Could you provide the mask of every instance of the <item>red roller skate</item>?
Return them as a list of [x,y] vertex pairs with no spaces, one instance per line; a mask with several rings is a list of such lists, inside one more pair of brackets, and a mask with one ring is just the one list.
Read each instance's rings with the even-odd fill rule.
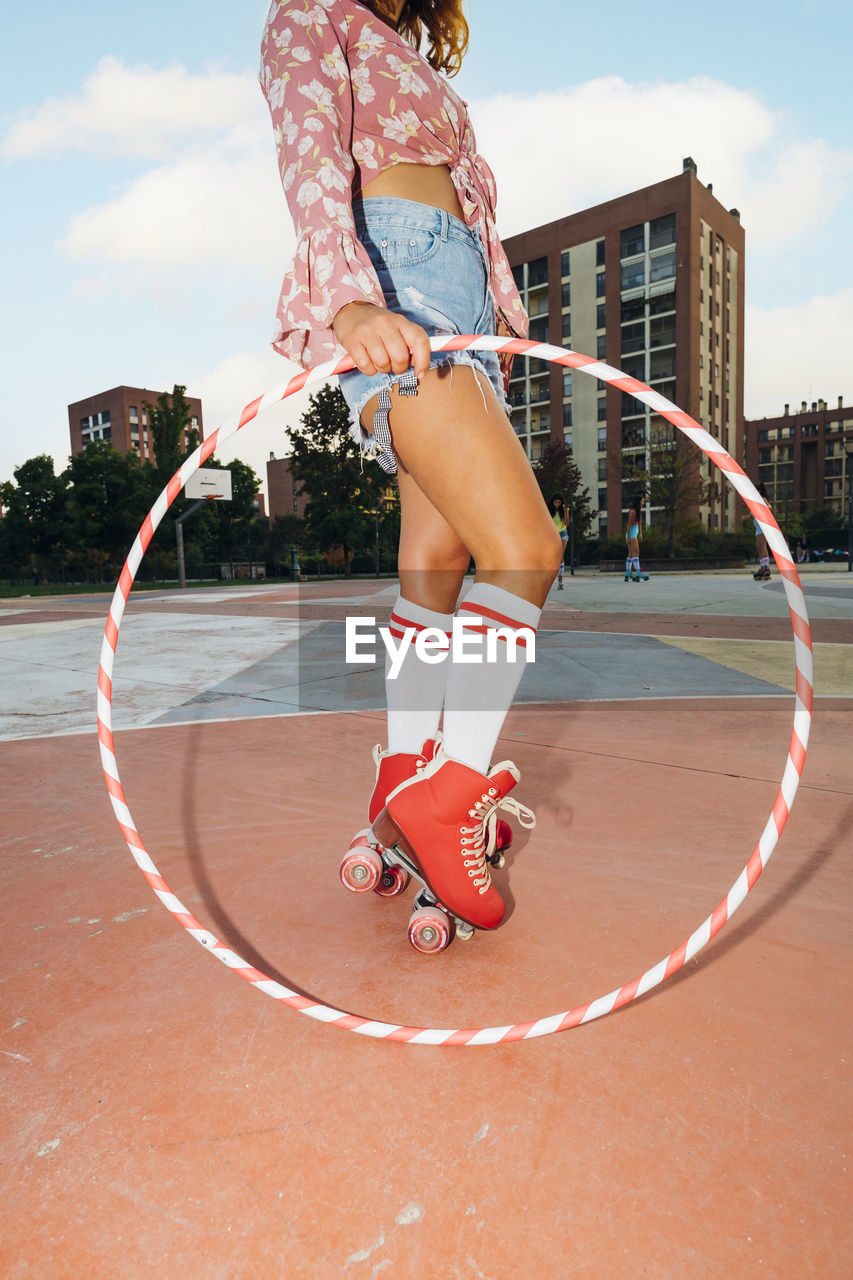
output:
[[508,761],[497,764],[486,776],[440,753],[388,796],[386,806],[373,825],[374,841],[385,849],[384,862],[394,864],[421,883],[409,929],[410,942],[420,951],[442,951],[455,935],[469,939],[476,929],[494,929],[501,923],[505,912],[504,903],[491,881],[490,868],[501,858],[497,850],[498,808],[512,812],[524,827],[533,828],[536,820],[531,810],[507,796],[521,778],[516,766]]
[[[374,892],[381,896],[392,897],[402,893],[409,883],[409,874],[396,863],[385,857],[386,850],[375,840],[370,826],[358,832],[341,862],[339,870],[340,879],[346,888],[355,893]],[[368,820],[371,825],[385,807],[386,799],[398,786],[412,778],[433,759],[440,746],[441,736],[439,732],[434,739],[427,739],[419,754],[387,753],[377,744],[373,749],[373,757],[376,768],[376,780],[368,807]],[[506,854],[512,843],[512,831],[508,823],[497,817],[489,826],[487,854],[493,865],[503,867]]]
[[[384,849],[373,839],[370,825],[355,835],[340,865],[339,874],[344,886],[352,892],[361,893],[374,891],[381,896],[393,897],[404,891],[409,882],[409,875],[397,865],[383,862]],[[427,739],[420,753],[388,753],[377,744],[373,749],[373,757],[376,768],[376,780],[368,807],[368,821],[371,825],[384,807],[387,796],[401,784],[416,776],[417,772],[433,759],[438,746],[437,739]]]

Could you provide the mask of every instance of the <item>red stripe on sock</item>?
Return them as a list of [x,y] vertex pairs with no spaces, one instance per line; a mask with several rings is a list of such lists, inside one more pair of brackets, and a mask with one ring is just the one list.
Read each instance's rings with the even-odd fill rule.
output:
[[[429,626],[436,630],[442,630],[442,628],[428,624],[420,624],[403,618],[395,612],[391,616],[391,624],[395,623],[399,626],[420,632],[426,630]],[[443,634],[450,638],[451,633],[444,631]]]
[[484,606],[471,605],[466,602],[461,605],[459,611],[472,613],[476,616],[487,617],[515,629],[525,628],[535,632],[537,628],[533,625],[516,620]]

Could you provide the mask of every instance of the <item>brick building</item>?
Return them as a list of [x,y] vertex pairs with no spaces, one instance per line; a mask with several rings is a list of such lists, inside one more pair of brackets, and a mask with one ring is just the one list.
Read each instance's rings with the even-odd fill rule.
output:
[[303,492],[301,486],[292,476],[289,457],[277,459],[272,452],[267,463],[267,497],[269,517],[272,522],[277,516],[289,514],[303,516],[308,497]]
[[[154,404],[162,392],[146,389],[119,386],[68,405],[71,454],[80,453],[91,440],[108,440],[117,451],[124,453],[133,450],[138,453],[141,461],[154,461],[153,440],[149,429],[146,402]],[[191,426],[197,429],[200,442],[204,437],[201,399],[186,397],[191,416]],[[185,449],[188,443],[185,437],[183,444]]]
[[809,404],[803,401],[798,411],[791,413],[787,403],[780,417],[747,420],[744,424],[744,468],[754,482],[765,483],[770,504],[778,518],[828,508],[843,514],[853,483],[853,407],[844,407],[840,396],[836,408],[830,409],[824,399]]
[[[726,210],[698,179],[696,165],[688,157],[680,175],[507,239],[504,244],[531,320],[531,337],[596,357],[649,384],[694,417],[740,459],[743,413],[744,233],[737,210]],[[674,429],[634,398],[605,387],[590,376],[533,360],[516,360],[510,388],[514,428],[534,461],[550,441],[563,439],[570,445],[599,513],[599,533],[621,530],[631,492],[622,482],[634,466],[649,469],[653,444],[670,438]],[[733,529],[736,522],[735,494],[696,456],[710,494],[700,513],[711,529]],[[646,508],[645,517],[652,524],[664,521],[664,511]]]

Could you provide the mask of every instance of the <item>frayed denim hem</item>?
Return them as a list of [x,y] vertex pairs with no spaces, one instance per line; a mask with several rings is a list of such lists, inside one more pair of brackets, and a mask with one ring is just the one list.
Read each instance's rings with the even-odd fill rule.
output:
[[[382,469],[390,475],[397,473],[398,463],[392,446],[388,416],[391,407],[390,390],[397,385],[399,394],[413,396],[418,395],[418,385],[410,368],[405,373],[377,375],[371,387],[364,392],[354,404],[350,404],[350,435],[359,447],[362,465],[364,460],[377,461]],[[435,352],[429,369],[450,368],[461,365],[473,368],[477,374],[484,376],[494,391],[507,417],[511,417],[511,411],[505,396],[502,378],[498,371],[498,385],[490,371],[475,351]],[[365,407],[373,398],[378,398],[373,433],[366,431],[361,425],[361,416]],[[485,407],[485,394],[478,380]]]

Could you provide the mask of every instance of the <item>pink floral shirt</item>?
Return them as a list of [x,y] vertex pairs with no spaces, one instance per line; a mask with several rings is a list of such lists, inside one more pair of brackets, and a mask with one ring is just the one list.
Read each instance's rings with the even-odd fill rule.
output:
[[500,331],[522,336],[527,334],[527,318],[495,227],[496,188],[492,170],[478,154],[466,106],[424,58],[358,0],[273,0],[263,35],[260,82],[271,111],[282,182],[298,235],[294,265],[285,278],[277,313],[275,349],[306,368],[342,354],[331,327],[335,314],[352,300],[385,303],[376,273],[356,234],[351,199],[367,182],[398,162],[448,166],[468,226],[478,226],[487,258]]

